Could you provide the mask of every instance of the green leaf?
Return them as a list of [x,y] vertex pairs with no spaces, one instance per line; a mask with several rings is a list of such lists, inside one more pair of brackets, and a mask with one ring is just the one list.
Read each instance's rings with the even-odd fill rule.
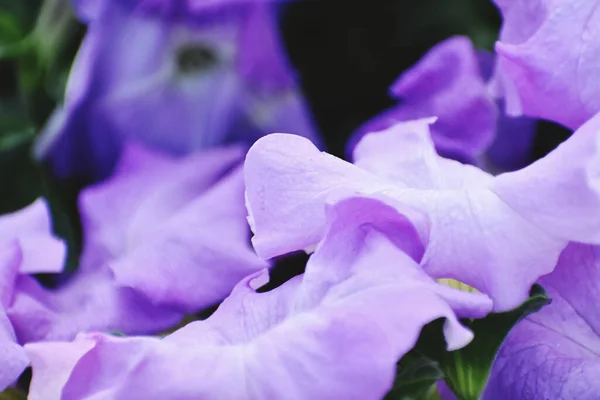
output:
[[433,399],[427,389],[432,390],[434,382],[435,374],[431,373],[436,367],[439,371],[439,379],[444,379],[447,385],[459,400],[475,400],[479,399],[486,385],[493,362],[501,345],[510,331],[519,321],[550,303],[548,296],[541,286],[535,285],[532,289],[529,299],[520,306],[507,312],[489,314],[486,318],[474,320],[462,320],[463,324],[474,332],[474,339],[467,347],[451,352],[447,352],[442,330],[444,319],[436,320],[423,328],[419,340],[413,349],[399,363],[398,368],[400,372],[402,365],[409,365],[410,374],[397,374],[397,382],[391,392],[387,400],[413,399],[418,400]]
[[23,35],[22,28],[19,24],[19,21],[11,13],[5,12],[0,11],[0,36],[2,39],[0,43],[7,43],[19,40]]
[[0,400],[26,400],[26,395],[22,393],[15,389],[8,389],[0,393]]
[[26,144],[34,138],[35,134],[32,128],[28,128],[18,132],[8,132],[0,135],[0,154],[4,151],[9,151],[14,149],[22,145]]
[[521,320],[527,316],[538,311],[551,302],[545,291],[540,285],[535,285],[532,289],[529,299],[520,306],[513,310],[501,313],[492,313],[483,319],[464,321],[465,325],[471,329],[475,335],[473,341],[463,349],[451,352],[443,352],[443,357],[439,360],[446,377],[444,381],[460,400],[475,400],[479,399],[485,387],[494,360],[500,347],[512,328]]
[[396,377],[394,386],[384,400],[432,400],[437,399],[436,383],[440,380],[444,378],[443,372],[440,368],[438,363],[415,352],[409,352],[398,364]]

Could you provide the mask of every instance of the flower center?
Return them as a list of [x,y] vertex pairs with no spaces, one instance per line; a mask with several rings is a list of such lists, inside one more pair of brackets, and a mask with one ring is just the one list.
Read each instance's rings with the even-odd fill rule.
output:
[[466,284],[454,279],[446,278],[442,278],[435,280],[439,283],[452,288],[467,292],[478,293],[480,292],[476,289]]
[[219,62],[216,50],[205,44],[193,43],[195,44],[188,44],[184,45],[177,50],[176,59],[177,69],[181,74],[188,75],[205,71],[215,66]]

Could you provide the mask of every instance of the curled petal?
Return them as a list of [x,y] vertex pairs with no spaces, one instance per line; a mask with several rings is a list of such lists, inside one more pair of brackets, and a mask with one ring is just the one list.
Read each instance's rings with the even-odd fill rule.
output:
[[600,110],[600,94],[596,71],[596,61],[600,53],[600,45],[596,39],[600,33],[600,9],[596,2],[584,0],[515,0],[499,4],[504,18],[502,33],[496,48],[499,60],[498,67],[498,77],[503,88],[509,112],[556,121],[573,129],[577,128]]
[[244,189],[242,171],[238,169],[223,179],[204,194],[191,202],[168,219],[155,234],[150,236],[124,256],[109,263],[119,285],[132,288],[143,294],[155,304],[173,306],[191,313],[218,302],[227,296],[234,285],[242,278],[255,271],[265,268],[269,265],[258,258],[249,245],[247,224],[243,196]]
[[597,115],[581,127],[565,142],[548,155],[522,170],[497,176],[492,185],[492,190],[506,203],[529,221],[558,237],[579,242],[600,244],[600,150],[600,115]]
[[[265,272],[256,273],[242,280],[215,313],[207,320],[193,322],[161,340],[146,338],[116,338],[104,335],[89,336],[95,343],[94,347],[75,364],[62,392],[62,398],[79,399],[101,394],[113,398],[139,398],[218,399],[231,398],[258,399],[272,398],[303,399],[379,399],[389,390],[393,382],[397,360],[414,345],[424,324],[441,317],[447,319],[445,331],[449,349],[460,348],[471,340],[473,334],[461,326],[445,298],[437,293],[439,285],[421,271],[417,263],[385,237],[389,231],[394,231],[418,247],[420,240],[411,224],[399,217],[386,225],[375,212],[354,221],[347,216],[357,214],[357,210],[372,206],[384,213],[393,213],[392,209],[374,200],[356,198],[332,205],[327,214],[328,228],[325,238],[309,261],[306,273],[269,292],[257,293],[255,288],[265,282]],[[472,294],[483,308],[491,309],[489,299],[479,294]],[[27,347],[42,357],[41,346],[55,347],[56,342]],[[31,393],[43,393],[44,386],[33,381]],[[46,372],[51,371],[53,361],[47,358]]]
[[63,241],[54,236],[52,230],[49,207],[45,200],[40,198],[30,205],[16,212],[9,214],[0,217],[0,243],[17,240],[22,250],[22,261],[20,265],[20,272],[24,274],[39,273],[57,273],[62,271],[66,256],[66,247]]
[[255,233],[253,243],[260,256],[269,257],[309,247],[321,240],[325,224],[325,204],[358,194],[381,200],[405,214],[414,223],[426,249],[421,263],[426,271],[435,278],[452,278],[468,284],[491,296],[498,311],[514,308],[527,298],[531,285],[541,276],[551,271],[567,241],[544,230],[529,221],[528,216],[516,211],[491,189],[495,178],[476,168],[440,157],[435,152],[427,127],[431,119],[398,124],[388,130],[367,135],[355,148],[355,166],[319,151],[305,139],[292,135],[271,135],[258,141],[248,153],[245,167],[247,204]]

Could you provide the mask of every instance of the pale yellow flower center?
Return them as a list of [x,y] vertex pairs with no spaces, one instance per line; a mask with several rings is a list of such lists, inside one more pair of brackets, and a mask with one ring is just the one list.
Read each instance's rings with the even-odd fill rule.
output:
[[454,279],[444,278],[443,278],[435,280],[439,283],[452,288],[467,292],[478,293],[480,292],[476,289],[466,284]]

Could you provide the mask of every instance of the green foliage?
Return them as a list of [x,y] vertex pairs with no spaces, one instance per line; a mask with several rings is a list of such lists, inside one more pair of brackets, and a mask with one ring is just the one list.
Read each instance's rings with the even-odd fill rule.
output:
[[67,76],[82,35],[82,28],[75,20],[68,0],[9,0],[1,2],[0,7],[0,185],[3,194],[0,198],[0,214],[18,210],[42,196],[48,200],[52,211],[54,228],[58,235],[66,239],[69,244],[69,256],[68,265],[72,268],[76,265],[80,246],[80,229],[76,203],[79,186],[66,182],[57,182],[32,155],[32,146],[38,133],[42,130],[50,114],[62,100]]
[[415,351],[411,351],[398,363],[396,379],[393,387],[384,400],[436,400],[440,397],[437,394],[436,383],[444,378],[444,373],[437,362],[422,355]]
[[23,393],[15,389],[8,389],[0,393],[0,400],[25,400],[27,396]]
[[550,303],[550,300],[541,286],[535,285],[532,289],[529,299],[520,306],[510,311],[501,313],[493,313],[482,319],[462,321],[465,326],[472,330],[475,336],[472,342],[464,348],[454,351],[446,351],[446,346],[442,331],[443,320],[436,320],[424,328],[416,345],[399,363],[395,386],[385,400],[427,400],[436,399],[432,395],[437,381],[443,379],[447,385],[459,400],[475,400],[479,399],[486,385],[493,362],[500,347],[510,331],[519,321]]

